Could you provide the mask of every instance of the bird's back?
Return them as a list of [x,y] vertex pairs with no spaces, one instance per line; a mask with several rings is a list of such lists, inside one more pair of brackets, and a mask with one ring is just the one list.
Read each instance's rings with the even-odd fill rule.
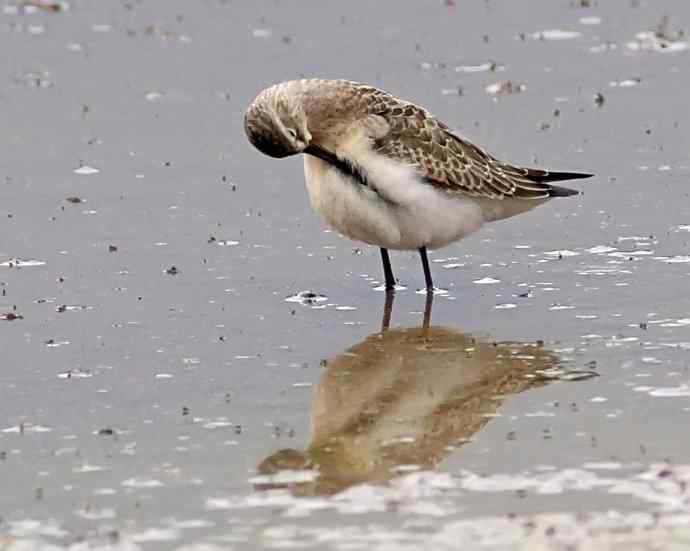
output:
[[383,156],[414,167],[428,184],[449,194],[460,194],[487,199],[514,199],[537,200],[577,194],[575,190],[552,185],[552,182],[589,177],[589,174],[550,171],[516,166],[500,161],[459,135],[447,125],[424,108],[374,87],[346,80],[308,79],[279,84],[281,93],[298,97],[304,108],[314,141],[326,148],[337,149],[339,143],[360,124],[370,124],[377,119],[376,132],[371,138],[373,150]]

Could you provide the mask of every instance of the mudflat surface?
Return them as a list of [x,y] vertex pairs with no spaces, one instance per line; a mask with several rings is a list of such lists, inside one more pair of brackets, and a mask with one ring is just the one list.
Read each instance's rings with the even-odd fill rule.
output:
[[[683,0],[650,1],[324,2],[143,1],[18,4],[8,1],[0,17],[0,464],[0,550],[23,549],[440,549],[549,549],[682,548],[690,542],[690,371],[690,248],[690,119],[688,114],[690,6]],[[390,332],[379,334],[384,303],[378,251],[331,233],[308,208],[300,159],[270,160],[251,148],[241,128],[244,109],[260,89],[302,75],[365,81],[423,105],[500,158],[523,164],[594,172],[597,178],[575,183],[585,194],[552,202],[430,255],[436,283],[448,292],[434,299],[431,330],[422,332],[422,273],[416,254],[393,253],[393,266],[405,289],[396,293]],[[306,302],[295,295],[305,290],[319,295]]]

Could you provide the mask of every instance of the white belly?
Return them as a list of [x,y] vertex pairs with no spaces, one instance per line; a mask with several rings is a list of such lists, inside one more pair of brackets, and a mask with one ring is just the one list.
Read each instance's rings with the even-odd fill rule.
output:
[[355,182],[327,163],[310,155],[305,155],[304,161],[306,185],[312,207],[334,228],[350,238],[390,249],[413,250],[425,247],[432,249],[441,247],[458,240],[478,230],[484,221],[481,205],[472,198],[448,195],[419,180],[416,174],[409,168],[389,160],[362,163],[376,191]]

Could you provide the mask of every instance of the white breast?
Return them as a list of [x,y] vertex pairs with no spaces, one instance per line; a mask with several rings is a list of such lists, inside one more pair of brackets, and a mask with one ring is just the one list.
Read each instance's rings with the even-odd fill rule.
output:
[[336,168],[317,158],[307,155],[304,162],[306,185],[312,207],[334,228],[350,238],[390,249],[413,250],[425,247],[431,249],[438,248],[460,239],[479,229],[484,221],[481,205],[472,198],[448,195],[421,181],[413,169],[372,152],[360,151],[348,153],[347,157],[355,160],[366,171],[371,187],[366,187],[344,175]]

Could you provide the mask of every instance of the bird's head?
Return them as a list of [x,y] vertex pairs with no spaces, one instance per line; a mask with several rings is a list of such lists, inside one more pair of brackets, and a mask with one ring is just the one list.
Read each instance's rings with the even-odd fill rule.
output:
[[245,131],[250,142],[261,152],[272,157],[281,158],[301,153],[307,148],[311,140],[311,135],[307,127],[307,120],[302,105],[300,97],[285,89],[280,85],[276,85],[261,92],[247,109],[244,122]]

